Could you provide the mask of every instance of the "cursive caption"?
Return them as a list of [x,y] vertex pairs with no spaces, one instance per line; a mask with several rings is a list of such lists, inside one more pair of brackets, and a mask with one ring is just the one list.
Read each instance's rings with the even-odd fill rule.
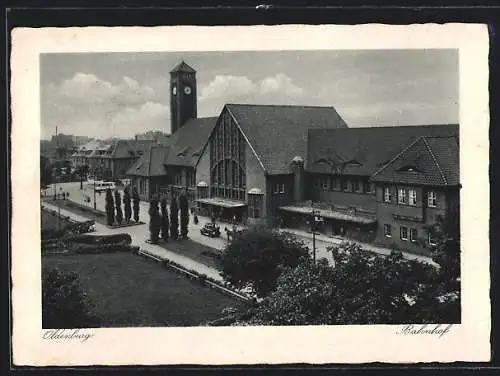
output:
[[79,329],[52,329],[44,332],[42,338],[45,340],[76,340],[82,342],[84,342],[90,339],[94,336],[94,333],[86,331]]
[[453,325],[454,324],[448,324],[444,325],[440,324],[434,325],[422,324],[424,325],[417,325],[411,324],[403,327],[401,331],[400,331],[395,334],[406,335],[432,335],[437,336],[439,339],[449,333]]

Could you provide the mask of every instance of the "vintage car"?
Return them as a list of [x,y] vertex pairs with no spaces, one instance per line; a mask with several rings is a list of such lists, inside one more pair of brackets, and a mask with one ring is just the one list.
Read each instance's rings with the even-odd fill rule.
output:
[[200,229],[201,234],[206,236],[213,237],[219,237],[220,235],[220,227],[217,225],[213,223],[206,223],[203,228]]

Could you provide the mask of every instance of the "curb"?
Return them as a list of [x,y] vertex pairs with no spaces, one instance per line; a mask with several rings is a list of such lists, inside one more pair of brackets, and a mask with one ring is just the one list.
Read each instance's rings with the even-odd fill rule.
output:
[[140,256],[150,259],[154,260],[161,263],[165,266],[173,270],[179,274],[182,274],[192,280],[196,280],[203,285],[207,285],[212,288],[219,290],[220,292],[224,294],[243,301],[247,302],[253,299],[250,297],[229,289],[212,280],[206,276],[191,270],[189,270],[174,262],[168,259],[163,259],[150,253],[147,251],[140,249],[138,249],[135,253]]

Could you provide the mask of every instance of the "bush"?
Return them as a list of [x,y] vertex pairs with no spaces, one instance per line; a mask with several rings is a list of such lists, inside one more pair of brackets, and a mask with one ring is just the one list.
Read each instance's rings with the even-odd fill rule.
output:
[[161,226],[161,219],[160,214],[158,210],[158,201],[156,200],[151,200],[150,205],[149,212],[150,220],[149,225],[150,235],[150,239],[153,244],[157,243],[159,238],[159,234]]
[[135,222],[139,222],[139,195],[136,187],[134,187],[133,192],[133,198],[132,196],[133,202],[133,206],[134,218]]
[[178,221],[178,209],[177,202],[175,197],[173,197],[171,201],[170,210],[170,237],[175,240],[177,240],[179,234],[178,229],[179,226]]
[[236,287],[241,288],[250,285],[258,296],[264,296],[275,289],[277,279],[284,269],[294,267],[309,260],[309,250],[304,243],[298,240],[291,234],[279,232],[264,226],[258,226],[243,231],[239,236],[234,238],[226,248],[222,260],[223,277]]
[[180,213],[181,225],[180,223],[181,231],[181,237],[185,239],[186,239],[188,234],[189,214],[189,205],[187,195],[184,193],[180,195],[179,200]]
[[161,238],[165,240],[169,239],[169,216],[166,199],[165,198],[161,200]]
[[107,218],[107,224],[111,227],[114,223],[114,209],[115,211],[113,196],[111,190],[108,188],[106,192],[106,197],[105,201],[106,201],[105,207]]
[[51,269],[42,273],[42,326],[44,329],[55,328],[86,328],[97,327],[101,321],[100,317],[96,313],[95,306],[82,288],[78,274],[62,272],[57,269]]
[[77,243],[86,244],[101,245],[105,244],[122,245],[130,245],[132,241],[131,235],[124,233],[121,234],[105,235],[80,235],[64,238],[64,243]]
[[116,215],[116,220],[119,225],[121,225],[123,219],[123,215],[121,207],[121,198],[120,193],[117,189],[115,192],[115,197]]
[[132,215],[131,204],[131,200],[130,193],[128,187],[126,187],[126,188],[124,191],[123,199],[125,218],[126,222],[129,223]]

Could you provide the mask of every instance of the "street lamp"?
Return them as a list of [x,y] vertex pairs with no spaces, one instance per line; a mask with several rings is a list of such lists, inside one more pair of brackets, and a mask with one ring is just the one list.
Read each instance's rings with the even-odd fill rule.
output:
[[316,261],[316,226],[317,222],[316,220],[316,216],[319,215],[319,211],[313,209],[312,212],[312,216],[311,225],[313,236],[313,262],[315,265]]

